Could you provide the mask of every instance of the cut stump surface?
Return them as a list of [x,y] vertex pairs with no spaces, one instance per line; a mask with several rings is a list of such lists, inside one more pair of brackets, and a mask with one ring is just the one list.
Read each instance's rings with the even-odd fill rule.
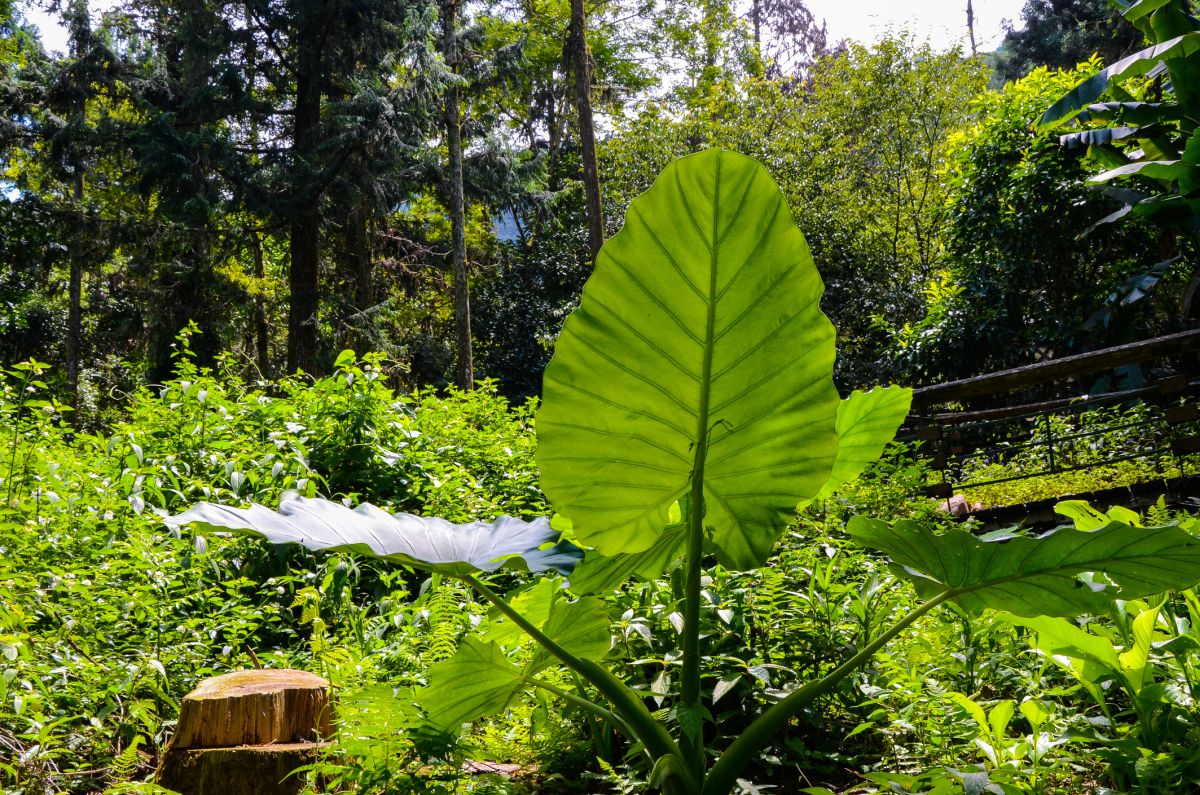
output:
[[297,669],[237,671],[206,680],[184,698],[175,735],[170,743],[173,748],[225,748],[243,745],[264,745],[272,743],[312,742],[332,736],[331,716],[328,701],[329,681],[314,674]]
[[163,756],[156,778],[159,784],[189,795],[293,795],[303,787],[304,777],[288,775],[297,768],[314,762],[333,732],[328,680],[296,669],[239,671],[206,680],[183,699],[176,732]]

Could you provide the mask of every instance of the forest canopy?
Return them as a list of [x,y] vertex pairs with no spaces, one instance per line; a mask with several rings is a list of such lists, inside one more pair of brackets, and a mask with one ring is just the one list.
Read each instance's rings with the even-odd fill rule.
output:
[[[174,336],[193,323],[192,350],[205,367],[219,359],[258,377],[328,373],[341,349],[384,353],[395,385],[464,386],[492,377],[511,398],[536,394],[562,320],[576,304],[599,244],[621,227],[628,202],[673,158],[713,146],[748,154],[763,162],[780,185],[827,281],[824,305],[840,332],[837,381],[843,390],[888,378],[924,383],[1104,344],[1172,328],[1167,300],[1122,314],[1120,324],[1086,325],[1122,282],[1154,265],[1159,239],[1147,225],[1130,224],[1070,242],[1114,201],[1084,187],[1086,156],[1029,127],[1053,93],[1098,66],[1087,57],[1125,51],[1125,24],[1085,3],[1026,4],[1023,29],[1011,29],[996,57],[940,50],[901,31],[870,45],[831,41],[824,25],[798,0],[723,2],[373,2],[114,3],[99,13],[80,0],[53,6],[67,33],[66,53],[48,52],[14,3],[0,7],[0,360],[46,360],[84,420],[103,415],[106,394],[170,376]],[[1075,17],[1100,20],[1054,52],[1028,44],[1038,26],[1070,27]]]

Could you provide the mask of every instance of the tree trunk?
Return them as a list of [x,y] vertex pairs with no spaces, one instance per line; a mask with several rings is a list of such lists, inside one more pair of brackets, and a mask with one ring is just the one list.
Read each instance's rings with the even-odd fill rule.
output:
[[586,39],[586,23],[583,0],[571,0],[571,15],[568,42],[569,60],[573,62],[583,176],[587,211],[589,255],[593,266],[603,243],[605,229],[595,139],[594,125],[591,101],[591,74]]
[[[84,222],[82,205],[85,183],[82,154],[77,140],[72,142],[70,151],[73,173],[72,198],[75,211],[79,214],[75,222],[75,238],[69,259],[68,311],[66,349],[66,387],[71,407],[78,409],[79,400],[78,383],[82,343],[82,327],[81,314],[83,263],[91,242],[89,225]],[[71,36],[70,47],[76,66],[83,60],[91,33],[88,0],[72,0],[67,15]],[[78,98],[71,101],[74,122],[81,128],[86,124],[86,92],[77,84]],[[73,77],[78,82],[79,75]]]
[[[77,239],[70,254],[70,262],[66,351],[66,387],[70,404],[74,409],[78,409],[79,401],[78,380],[81,354],[82,332],[81,314],[83,262],[87,245],[88,224],[83,223],[83,219],[79,218],[76,222]],[[83,212],[81,208],[84,188],[84,177],[77,164],[73,190],[74,205],[77,211]]]
[[260,289],[254,300],[255,353],[260,376],[264,379],[270,379],[269,332],[267,318],[265,297],[261,294],[261,288],[265,280],[265,273],[262,244],[258,231],[251,231],[251,242],[254,265],[254,276]]
[[753,40],[755,48],[755,54],[761,59],[761,0],[752,0],[751,9],[751,15],[753,36]]
[[183,699],[175,731],[170,744],[172,748],[219,748],[328,739],[333,733],[328,694],[330,682],[314,674],[294,669],[254,669],[233,672],[205,680]]
[[289,283],[290,291],[287,363],[289,374],[299,370],[315,374],[318,366],[319,340],[319,276],[321,215],[319,205],[320,197],[309,190],[313,175],[319,131],[321,95],[319,51],[314,40],[320,33],[310,24],[301,29],[296,82],[297,90],[293,130],[293,170],[291,220],[289,248],[290,258]]
[[155,778],[158,783],[187,795],[296,795],[304,786],[304,777],[290,774],[301,766],[315,762],[333,734],[328,681],[309,672],[286,670],[242,670],[206,680],[183,699],[176,731],[165,751]]
[[305,788],[305,776],[293,774],[299,768],[316,763],[329,743],[305,743],[283,743],[266,746],[247,746],[235,748],[181,749],[171,752],[158,771],[157,780],[161,785],[184,795],[299,795]]
[[376,347],[372,321],[369,313],[375,302],[373,271],[373,262],[370,225],[367,211],[360,202],[353,210],[348,221],[351,226],[351,249],[349,253],[353,270],[355,320],[354,337],[354,347],[360,354],[367,352]]
[[[253,321],[255,340],[255,354],[260,377],[264,379],[270,379],[269,332],[267,316],[266,300],[263,294],[263,287],[265,283],[265,272],[262,239],[259,231],[252,227],[249,231],[253,260],[253,273],[258,289],[254,299]],[[251,0],[245,0],[244,14],[250,34],[247,43],[247,76],[249,86],[255,86],[257,79],[257,40],[251,25],[253,18],[253,6]],[[250,145],[256,152],[260,145],[258,118],[257,114],[251,113],[249,119]],[[258,157],[256,153],[250,158],[254,164],[258,166]]]
[[975,35],[975,29],[974,25],[975,19],[973,8],[972,0],[967,0],[967,9],[966,9],[969,38],[972,56],[977,56],[977,47]]
[[[444,98],[444,121],[447,138],[448,160],[446,178],[446,190],[451,215],[453,283],[457,355],[456,384],[463,390],[472,390],[474,382],[471,325],[466,255],[461,128],[458,87],[452,84],[446,90]],[[444,56],[447,64],[454,73],[458,73],[457,28],[458,0],[441,0],[441,13]]]

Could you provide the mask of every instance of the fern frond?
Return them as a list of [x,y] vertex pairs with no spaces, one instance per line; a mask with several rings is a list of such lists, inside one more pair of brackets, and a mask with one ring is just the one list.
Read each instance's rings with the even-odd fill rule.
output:
[[114,783],[128,782],[136,773],[140,765],[141,761],[138,751],[143,739],[141,735],[136,735],[133,739],[114,759],[111,766],[112,779]]
[[437,578],[427,594],[428,628],[425,647],[422,652],[422,661],[425,666],[453,657],[458,648],[460,638],[467,627],[464,623],[465,609],[468,598],[463,586],[456,581],[441,578]]

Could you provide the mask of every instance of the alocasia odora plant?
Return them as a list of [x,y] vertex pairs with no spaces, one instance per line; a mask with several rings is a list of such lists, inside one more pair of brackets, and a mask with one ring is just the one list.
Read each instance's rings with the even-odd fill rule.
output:
[[[500,617],[482,636],[465,639],[456,657],[433,667],[418,700],[434,724],[450,729],[504,707],[525,687],[543,687],[609,721],[641,746],[654,765],[650,784],[672,795],[727,795],[751,758],[812,700],[829,691],[918,617],[949,599],[970,610],[1000,608],[1024,615],[1071,615],[1093,609],[1104,597],[1132,598],[1200,581],[1200,543],[1177,527],[1135,528],[1115,523],[1089,533],[1066,529],[1040,539],[983,542],[963,532],[937,535],[913,524],[854,519],[848,529],[853,539],[889,554],[928,600],[823,678],[807,683],[765,711],[719,756],[705,748],[700,645],[701,575],[707,560],[743,570],[763,565],[800,504],[829,494],[877,458],[908,411],[911,391],[891,386],[840,399],[832,381],[835,333],[819,306],[823,287],[805,243],[773,181],[756,161],[733,153],[709,150],[670,164],[651,189],[632,203],[623,229],[604,245],[577,311],[567,321],[545,376],[543,405],[536,418],[542,488],[588,550],[577,567],[580,551],[544,523],[505,519],[461,526],[362,507],[354,511],[319,500],[286,499],[278,512],[200,504],[171,521],[256,533],[276,542],[298,542],[315,549],[348,549],[462,579],[494,605]],[[610,590],[634,575],[656,577],[681,561],[686,575],[681,691],[673,710],[677,737],[602,663],[612,644],[604,602],[587,594]],[[493,591],[480,575],[501,567],[554,574],[507,598]],[[550,665],[565,665],[596,691],[565,692],[538,677]],[[516,665],[505,652],[528,636],[541,647],[525,665]],[[1107,586],[1077,579],[1086,572],[1106,572]]]

